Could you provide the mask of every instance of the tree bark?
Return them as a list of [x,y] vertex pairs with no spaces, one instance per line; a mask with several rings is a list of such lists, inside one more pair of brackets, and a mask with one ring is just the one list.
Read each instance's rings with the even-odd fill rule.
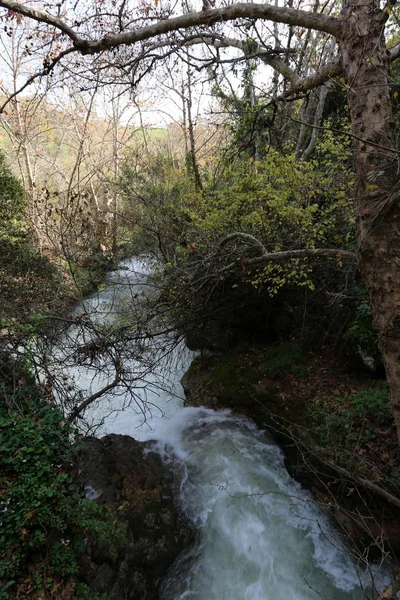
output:
[[400,225],[399,182],[396,145],[395,122],[391,103],[389,81],[389,68],[390,56],[385,45],[384,26],[387,15],[374,0],[365,0],[362,4],[355,0],[345,0],[342,15],[339,43],[348,94],[348,100],[353,134],[359,138],[354,145],[354,158],[357,183],[356,216],[358,232],[358,250],[361,271],[370,297],[373,320],[378,336],[379,344],[385,364],[393,411],[400,444]]
[[328,81],[320,88],[317,106],[316,107],[313,121],[312,126],[312,131],[310,139],[308,144],[299,158],[300,158],[304,161],[308,161],[310,158],[317,143],[320,132],[319,128],[322,122],[323,112],[326,100],[332,82]]
[[188,163],[189,173],[193,177],[196,191],[202,191],[202,184],[198,162],[197,160],[194,127],[192,111],[192,81],[190,64],[188,58],[187,73],[187,93],[184,100],[186,103],[186,111],[188,131],[188,135],[190,146],[190,151],[186,153],[186,159]]

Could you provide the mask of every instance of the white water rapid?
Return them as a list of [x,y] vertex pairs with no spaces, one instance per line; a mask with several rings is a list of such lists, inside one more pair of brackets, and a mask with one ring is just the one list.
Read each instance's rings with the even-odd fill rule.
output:
[[[181,348],[164,361],[162,376],[170,381],[176,396],[151,388],[144,399],[153,405],[153,410],[141,411],[138,403],[112,415],[109,400],[101,400],[87,412],[86,417],[92,424],[102,421],[96,434],[116,433],[127,434],[141,440],[154,440],[155,447],[168,460],[175,461],[180,479],[178,500],[197,530],[197,544],[175,564],[164,585],[162,595],[165,600],[355,600],[377,597],[371,590],[371,574],[364,571],[340,540],[327,516],[306,491],[287,474],[279,447],[250,421],[233,415],[228,411],[214,411],[203,408],[183,408],[183,391],[178,380],[191,362],[192,355]],[[125,262],[122,270],[109,275],[106,289],[84,301],[84,310],[100,323],[103,318],[110,322],[120,313],[133,288],[140,291],[145,275],[145,264],[133,259]],[[90,370],[76,366],[69,368],[68,374],[86,393],[101,388],[108,377],[94,379]],[[381,571],[376,568],[375,585],[381,588],[386,582]],[[153,374],[153,383],[157,383],[158,374]]]

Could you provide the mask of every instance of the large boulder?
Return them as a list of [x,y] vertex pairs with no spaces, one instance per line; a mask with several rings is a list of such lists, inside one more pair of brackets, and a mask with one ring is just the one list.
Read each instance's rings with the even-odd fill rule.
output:
[[151,442],[139,442],[128,436],[111,434],[101,439],[87,438],[80,458],[83,483],[88,497],[101,504],[106,504],[113,511],[126,533],[126,540],[116,554],[98,550],[96,545],[87,539],[87,561],[83,566],[86,581],[94,592],[105,594],[111,600],[155,600],[159,598],[159,587],[173,561],[192,540],[192,532],[190,526],[178,512],[174,498],[174,474],[172,466],[164,463],[159,455],[153,451]]

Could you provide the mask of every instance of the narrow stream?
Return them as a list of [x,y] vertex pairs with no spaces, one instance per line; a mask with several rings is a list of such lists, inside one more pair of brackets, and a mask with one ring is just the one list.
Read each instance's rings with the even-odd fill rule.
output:
[[[348,549],[344,547],[327,516],[307,492],[288,475],[284,465],[282,452],[272,440],[247,419],[235,416],[228,411],[214,411],[203,408],[183,407],[183,392],[179,381],[194,355],[179,346],[172,356],[167,356],[159,373],[153,374],[151,389],[141,392],[150,409],[142,411],[139,401],[120,412],[112,413],[116,399],[103,399],[88,411],[86,418],[99,436],[109,433],[127,434],[141,440],[154,440],[155,448],[168,460],[177,461],[181,473],[179,501],[198,531],[196,547],[179,559],[169,574],[162,591],[163,600],[318,600],[358,600],[376,597],[371,590],[371,573],[364,572]],[[111,321],[119,315],[133,290],[141,290],[146,276],[146,265],[136,260],[124,262],[124,268],[110,275],[105,290],[84,301],[83,307],[94,319]],[[66,371],[87,394],[103,386],[107,376],[101,382],[87,369],[75,365]],[[373,578],[379,589],[386,583],[384,574],[377,569]],[[163,390],[165,382],[169,382],[169,391]]]

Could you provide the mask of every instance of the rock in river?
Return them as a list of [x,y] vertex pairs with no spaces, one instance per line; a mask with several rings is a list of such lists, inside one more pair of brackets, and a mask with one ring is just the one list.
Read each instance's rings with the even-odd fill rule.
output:
[[159,598],[159,587],[173,561],[183,549],[191,543],[193,534],[190,526],[180,514],[174,502],[174,467],[170,464],[165,464],[157,453],[152,450],[152,442],[139,442],[128,436],[111,434],[99,439],[87,437],[81,455],[81,467],[83,481],[88,497],[111,508],[126,532],[126,541],[115,555],[100,551],[88,539],[87,548],[87,562],[84,566],[86,580],[94,592],[105,594],[111,600],[155,600]]

